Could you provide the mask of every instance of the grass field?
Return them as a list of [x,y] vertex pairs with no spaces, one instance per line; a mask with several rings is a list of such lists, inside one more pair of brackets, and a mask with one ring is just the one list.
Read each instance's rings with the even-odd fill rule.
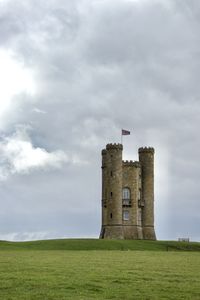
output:
[[200,243],[196,242],[192,242],[188,243],[187,242],[165,241],[156,241],[134,240],[117,240],[83,239],[62,239],[58,240],[45,240],[25,242],[14,242],[0,241],[0,250],[21,250],[25,249],[40,250],[98,250],[131,250],[166,251],[174,251],[178,250],[191,251],[200,251]]
[[7,300],[17,299],[22,300],[27,299],[56,300],[69,299],[80,300],[105,299],[150,299],[200,299],[200,260],[199,243],[156,242],[142,241],[110,241],[88,240],[51,240],[49,241],[26,242],[20,243],[0,242],[0,299]]

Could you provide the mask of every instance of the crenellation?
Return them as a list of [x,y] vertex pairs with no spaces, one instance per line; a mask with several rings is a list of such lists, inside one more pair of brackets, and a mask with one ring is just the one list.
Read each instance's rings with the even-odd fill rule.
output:
[[133,166],[137,168],[140,168],[141,166],[139,161],[135,161],[129,160],[131,161],[126,160],[125,162],[123,159],[122,164],[123,162],[123,166]]
[[119,144],[115,143],[113,144],[111,143],[106,145],[106,150],[116,149],[117,150],[123,150],[123,145],[118,143]]
[[128,166],[126,167],[130,166],[134,166],[134,162],[132,161],[123,161],[123,166],[125,167]]
[[140,147],[138,151],[140,153],[145,152],[149,153],[147,152],[152,153],[154,154],[154,152],[155,152],[153,147]]

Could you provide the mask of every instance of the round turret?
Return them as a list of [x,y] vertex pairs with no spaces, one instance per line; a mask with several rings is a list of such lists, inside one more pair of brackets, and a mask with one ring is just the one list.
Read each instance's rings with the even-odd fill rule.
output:
[[143,235],[144,239],[155,239],[154,224],[154,148],[150,147],[146,147],[144,148],[139,148],[138,153],[139,151],[139,161],[141,165],[142,173],[142,201],[144,205],[142,213],[143,224]]
[[123,238],[122,227],[122,152],[123,148],[122,144],[118,144],[107,144],[105,149],[102,150],[102,224],[101,237],[106,238]]
[[108,213],[107,218],[110,225],[121,224],[122,222],[121,198],[122,196],[122,151],[123,147],[122,144],[107,144],[106,148],[107,150],[107,194],[109,206],[108,207]]

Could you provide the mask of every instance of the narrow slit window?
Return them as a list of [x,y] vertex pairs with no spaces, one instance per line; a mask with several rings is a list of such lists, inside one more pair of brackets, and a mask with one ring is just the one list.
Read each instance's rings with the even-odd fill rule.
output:
[[141,196],[141,189],[139,189],[139,199],[140,201],[142,197]]

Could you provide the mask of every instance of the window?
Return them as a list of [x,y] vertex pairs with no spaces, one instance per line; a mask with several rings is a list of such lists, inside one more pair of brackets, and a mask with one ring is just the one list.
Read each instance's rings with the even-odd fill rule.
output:
[[110,213],[110,217],[112,220],[112,213]]
[[130,193],[131,195],[130,190],[130,189],[126,187],[127,188],[123,188],[122,193],[122,202],[123,206],[131,206],[131,200]]
[[113,193],[111,192],[110,194],[112,198]]
[[125,199],[130,199],[130,189],[126,187],[127,188],[123,188],[123,193],[122,198]]
[[124,221],[128,221],[129,219],[129,211],[123,211],[123,219]]

